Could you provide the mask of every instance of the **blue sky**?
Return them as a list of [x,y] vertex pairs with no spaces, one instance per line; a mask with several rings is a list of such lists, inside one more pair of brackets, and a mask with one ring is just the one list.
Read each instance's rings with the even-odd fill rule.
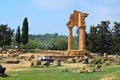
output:
[[70,14],[75,10],[88,13],[89,15],[86,19],[86,29],[88,32],[90,25],[95,25],[100,23],[100,21],[106,20],[110,20],[111,22],[111,23],[116,21],[119,22],[120,22],[120,0],[0,0],[0,24],[8,24],[9,27],[16,30],[18,26],[22,27],[22,24],[25,17],[29,18],[28,19],[29,25],[29,33],[32,34],[41,34],[52,33],[50,34],[56,33],[64,35],[67,35],[68,33],[68,29],[66,25],[67,21],[68,22]]

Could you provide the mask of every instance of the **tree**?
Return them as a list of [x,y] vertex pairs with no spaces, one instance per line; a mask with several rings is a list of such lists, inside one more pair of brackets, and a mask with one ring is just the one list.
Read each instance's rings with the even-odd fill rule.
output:
[[101,24],[99,24],[96,26],[91,26],[90,31],[91,32],[87,35],[88,37],[87,42],[88,40],[87,44],[88,44],[87,48],[92,52],[98,52],[102,53],[107,52],[112,52],[110,51],[111,49],[111,44],[112,42],[111,37],[112,35],[111,30],[109,26],[110,22],[108,21],[101,21]]
[[9,25],[5,25],[1,24],[0,27],[0,47],[5,48],[5,45],[10,45],[11,43],[14,30],[12,30],[12,29],[7,26]]
[[63,50],[67,49],[67,44],[68,46],[67,39],[63,38],[58,38],[55,43],[55,47],[56,46],[58,50]]
[[113,39],[112,37],[113,45],[113,50],[116,52],[114,53],[119,53],[120,49],[120,43],[119,45],[120,41],[120,23],[116,22],[114,22],[113,31]]
[[29,31],[28,26],[28,21],[26,17],[25,18],[23,22],[22,33],[22,42],[25,46],[26,49],[26,45],[28,42],[28,35],[29,37],[28,29]]
[[105,52],[109,52],[110,48],[109,50],[110,46],[109,48],[111,40],[111,30],[109,26],[110,22],[108,21],[102,21],[100,22],[102,23],[97,25],[98,31],[98,37],[97,35],[98,39],[99,42],[98,43],[99,48],[99,52],[104,53]]
[[20,50],[21,38],[20,27],[19,25],[16,33],[15,39],[18,45],[18,49]]
[[86,41],[87,49],[92,52],[96,52],[97,47],[96,49],[97,43],[97,28],[95,26],[91,26],[90,28],[90,32],[86,35]]
[[29,41],[27,45],[29,46],[26,48],[31,49],[39,49],[40,47],[40,42],[29,39]]

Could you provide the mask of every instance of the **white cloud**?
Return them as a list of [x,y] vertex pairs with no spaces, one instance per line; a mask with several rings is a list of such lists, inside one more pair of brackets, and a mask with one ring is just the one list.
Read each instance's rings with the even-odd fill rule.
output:
[[58,9],[56,8],[60,9],[58,8],[63,8],[68,5],[67,4],[68,1],[64,0],[33,0],[33,3],[36,7],[40,8],[53,9]]

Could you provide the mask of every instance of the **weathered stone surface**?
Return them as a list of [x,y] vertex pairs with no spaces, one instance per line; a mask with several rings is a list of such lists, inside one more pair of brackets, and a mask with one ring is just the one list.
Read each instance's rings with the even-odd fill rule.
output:
[[58,60],[54,60],[53,62],[53,66],[57,66],[55,67],[60,66],[61,66],[61,61],[57,59]]
[[83,62],[83,58],[79,58],[78,61],[79,62]]
[[32,54],[29,58],[29,60],[35,59],[35,56],[33,55]]
[[4,61],[6,62],[4,63],[16,64],[18,64],[20,61],[17,59],[8,59]]
[[43,61],[42,60],[41,65],[49,65],[49,61]]
[[80,12],[75,10],[70,16],[70,20],[68,21],[66,25],[68,26],[68,54],[71,54],[73,48],[73,44],[72,41],[73,43],[72,34],[72,28],[75,26],[79,27],[78,28],[79,41],[78,44],[79,42],[78,47],[79,51],[85,51],[86,46],[85,41],[85,17],[89,16],[88,15],[87,13]]
[[68,61],[68,63],[75,63],[77,61],[73,58],[69,58]]
[[96,66],[95,64],[95,71],[103,71],[103,69],[101,65],[97,64]]
[[35,59],[32,59],[31,62],[31,66],[41,65],[41,62]]
[[104,53],[104,57],[107,58],[108,58],[108,53]]

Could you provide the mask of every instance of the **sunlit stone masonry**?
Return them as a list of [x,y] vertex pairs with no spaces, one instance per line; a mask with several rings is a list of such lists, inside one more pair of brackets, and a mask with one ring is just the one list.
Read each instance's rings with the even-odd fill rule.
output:
[[[74,10],[74,11],[70,16],[69,20],[66,25],[67,25],[68,29],[68,54],[71,55],[80,55],[86,52],[85,36],[85,30],[86,26],[85,23],[85,19],[88,15],[89,14],[85,13]],[[79,35],[78,44],[78,50],[73,50],[73,35],[71,34],[73,34],[72,30],[74,26],[77,26],[78,30],[78,37]]]

